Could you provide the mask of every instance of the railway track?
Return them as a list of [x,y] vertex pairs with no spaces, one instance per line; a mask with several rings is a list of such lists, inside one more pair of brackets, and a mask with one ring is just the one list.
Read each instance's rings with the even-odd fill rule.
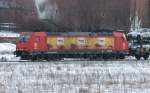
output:
[[30,60],[18,60],[12,61],[14,60],[10,61],[12,60],[6,61],[8,60],[0,61],[0,62],[5,63],[9,62],[16,63],[16,62],[19,63],[29,63],[27,62],[31,63],[35,62],[33,63],[76,63],[83,62],[81,63],[87,62],[85,63],[89,62],[87,63],[94,63],[92,62],[97,63],[102,62],[106,63],[111,62],[109,63],[114,62],[150,62],[150,60],[146,60],[142,59],[138,61],[136,59],[132,58],[132,59],[128,57],[125,59],[114,59],[102,60],[104,59],[98,60],[94,60],[80,59],[72,59],[66,58],[62,60],[52,60],[48,61],[44,60],[38,60],[34,61]]

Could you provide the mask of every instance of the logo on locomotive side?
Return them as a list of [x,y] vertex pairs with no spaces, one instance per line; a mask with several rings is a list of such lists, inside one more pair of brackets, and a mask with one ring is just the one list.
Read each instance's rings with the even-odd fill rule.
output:
[[86,39],[87,38],[82,37],[78,38],[78,41],[79,45],[85,45],[86,43]]
[[64,45],[64,38],[62,37],[58,37],[57,40],[57,45],[59,46]]

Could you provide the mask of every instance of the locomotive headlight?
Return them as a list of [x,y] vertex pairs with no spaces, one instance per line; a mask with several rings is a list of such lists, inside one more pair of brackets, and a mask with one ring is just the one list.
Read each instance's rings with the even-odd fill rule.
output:
[[37,49],[37,43],[34,43],[34,49]]
[[126,44],[124,42],[123,45],[123,49],[125,49]]

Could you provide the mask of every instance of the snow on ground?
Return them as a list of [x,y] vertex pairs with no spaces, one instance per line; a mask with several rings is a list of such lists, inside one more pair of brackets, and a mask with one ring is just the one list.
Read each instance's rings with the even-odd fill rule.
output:
[[0,43],[0,61],[14,61],[19,60],[19,59],[15,57],[14,53],[16,49],[16,45],[15,44],[7,43]]
[[13,63],[9,62],[5,63],[0,63],[0,93],[150,93],[150,65],[149,61],[142,61],[144,62],[136,61],[103,61],[66,61],[62,62],[41,62]]
[[16,49],[16,45],[15,44],[7,43],[0,43],[0,53],[6,53],[7,52],[11,53],[15,51]]

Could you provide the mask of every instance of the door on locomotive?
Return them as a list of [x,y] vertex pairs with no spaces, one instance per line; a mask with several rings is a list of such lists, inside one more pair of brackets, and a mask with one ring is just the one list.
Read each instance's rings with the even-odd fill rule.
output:
[[32,40],[31,38],[32,42],[31,40],[32,44],[32,52],[45,52],[47,49],[47,40],[46,33],[44,32],[34,32],[34,34],[32,34]]
[[115,40],[115,49],[114,50],[116,51],[118,59],[119,58],[124,59],[127,54],[128,56],[128,42],[125,35],[123,34],[125,33],[119,32],[114,32]]

